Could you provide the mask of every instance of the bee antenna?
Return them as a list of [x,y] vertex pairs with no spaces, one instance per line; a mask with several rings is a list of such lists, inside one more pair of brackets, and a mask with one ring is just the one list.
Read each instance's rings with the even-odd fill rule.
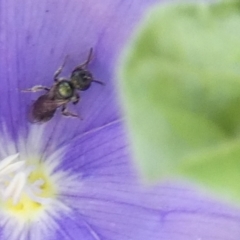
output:
[[102,85],[104,85],[106,84],[102,82],[97,80],[92,80],[92,82],[95,82]]
[[86,65],[88,65],[88,64],[92,59],[93,52],[93,48],[90,48],[90,49],[87,61],[86,60]]
[[90,49],[87,60],[82,64],[78,67],[82,68],[86,68],[92,59],[92,54],[93,56],[92,52],[93,54],[93,48],[90,48]]

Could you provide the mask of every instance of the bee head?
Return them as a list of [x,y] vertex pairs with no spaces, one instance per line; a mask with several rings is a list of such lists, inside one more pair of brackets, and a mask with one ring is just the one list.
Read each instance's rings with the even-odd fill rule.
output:
[[93,80],[93,76],[92,75],[88,70],[82,69],[77,69],[72,72],[71,78],[71,82],[75,88],[81,91],[85,91],[86,90],[90,87]]

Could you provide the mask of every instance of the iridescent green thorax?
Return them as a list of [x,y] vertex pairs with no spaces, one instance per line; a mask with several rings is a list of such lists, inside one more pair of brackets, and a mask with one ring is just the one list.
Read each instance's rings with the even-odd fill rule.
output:
[[69,81],[68,80],[64,80],[59,82],[58,83],[56,86],[56,93],[58,98],[63,99],[68,99],[72,97],[73,97],[74,93],[74,88],[73,84]]

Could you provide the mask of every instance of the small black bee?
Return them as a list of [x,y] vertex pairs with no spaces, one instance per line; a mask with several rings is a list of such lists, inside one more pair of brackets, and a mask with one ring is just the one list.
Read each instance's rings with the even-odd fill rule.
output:
[[54,77],[54,84],[50,88],[40,85],[35,86],[29,89],[24,90],[24,92],[35,92],[45,90],[46,92],[45,94],[40,96],[32,105],[29,118],[30,122],[35,123],[46,122],[50,120],[54,115],[58,107],[62,107],[61,113],[65,116],[76,117],[80,117],[76,114],[72,113],[68,111],[66,107],[69,102],[76,104],[79,102],[80,97],[77,90],[82,91],[86,90],[90,87],[92,82],[95,82],[104,85],[101,81],[94,80],[91,72],[87,68],[92,58],[93,49],[91,47],[88,57],[86,61],[78,66],[72,71],[70,79],[64,78],[59,78],[66,61],[66,57],[64,62],[60,68],[55,72]]

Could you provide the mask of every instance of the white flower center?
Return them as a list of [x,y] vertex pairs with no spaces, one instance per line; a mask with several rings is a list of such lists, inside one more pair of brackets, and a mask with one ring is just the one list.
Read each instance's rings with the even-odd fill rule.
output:
[[23,193],[27,195],[32,201],[42,204],[48,203],[50,199],[41,197],[40,195],[42,192],[42,187],[44,184],[44,180],[40,178],[32,182],[29,181],[29,177],[31,173],[36,169],[32,166],[27,166],[26,161],[22,161],[18,160],[19,154],[15,154],[10,156],[9,156],[0,162],[0,196],[3,201],[12,200],[12,204],[14,205],[18,204],[20,200]]

